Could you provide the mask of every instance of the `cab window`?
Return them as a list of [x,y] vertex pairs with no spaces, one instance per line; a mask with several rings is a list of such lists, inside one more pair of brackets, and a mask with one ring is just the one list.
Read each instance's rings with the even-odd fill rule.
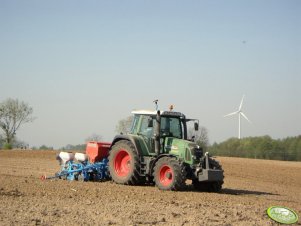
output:
[[131,131],[130,129],[131,133],[132,134],[136,134],[137,133],[137,129],[139,121],[139,115],[134,115],[134,117],[132,122]]
[[160,128],[161,132],[161,136],[166,136],[178,138],[182,139],[182,131],[181,122],[179,118],[173,118],[161,117],[161,124]]
[[152,120],[153,120],[151,116],[143,115],[141,118],[141,124],[139,132],[140,133],[143,135],[144,135],[150,138],[153,136],[153,128],[152,124],[153,126]]

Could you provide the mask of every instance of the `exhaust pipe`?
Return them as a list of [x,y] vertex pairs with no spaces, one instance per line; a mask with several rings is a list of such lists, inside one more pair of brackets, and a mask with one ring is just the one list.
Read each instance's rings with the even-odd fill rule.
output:
[[158,156],[160,153],[160,127],[161,119],[160,112],[158,109],[156,117],[156,121],[154,130],[155,146],[155,151]]

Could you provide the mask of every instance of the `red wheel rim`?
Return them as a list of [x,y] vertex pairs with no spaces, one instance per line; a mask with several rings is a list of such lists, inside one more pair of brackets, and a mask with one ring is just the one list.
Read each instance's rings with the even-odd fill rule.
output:
[[123,177],[127,176],[129,173],[131,168],[130,163],[131,165],[131,157],[128,152],[124,150],[120,150],[117,154],[114,160],[114,164],[115,172],[118,176]]
[[173,177],[173,172],[171,168],[169,166],[165,165],[163,166],[162,166],[159,172],[159,178],[160,182],[162,185],[167,187],[168,186],[172,183]]

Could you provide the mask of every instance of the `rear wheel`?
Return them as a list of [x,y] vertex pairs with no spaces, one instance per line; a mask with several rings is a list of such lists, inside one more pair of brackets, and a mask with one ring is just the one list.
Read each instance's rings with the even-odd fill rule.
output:
[[159,159],[154,168],[153,176],[157,187],[162,190],[182,190],[185,186],[185,182],[186,178],[184,169],[182,168],[177,160],[173,158],[167,157],[161,157],[163,158]]
[[139,174],[140,168],[140,164],[138,155],[133,144],[129,141],[125,140],[121,140],[114,144],[109,154],[109,171],[113,181],[119,184],[123,184],[134,185],[142,183],[142,179]]
[[[193,180],[193,185],[195,189],[199,191],[212,192],[220,192],[222,188],[223,181],[204,182],[199,182],[198,180]],[[218,161],[215,160],[211,158],[209,158],[209,168],[212,169],[222,170],[222,168]]]

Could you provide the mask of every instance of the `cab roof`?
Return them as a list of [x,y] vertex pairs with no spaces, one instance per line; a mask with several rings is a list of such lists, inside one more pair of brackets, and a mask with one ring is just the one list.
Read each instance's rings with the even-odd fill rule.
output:
[[[131,112],[132,114],[147,115],[156,115],[157,113],[157,111],[151,110],[135,110]],[[162,114],[162,111],[160,111],[160,114]]]
[[[160,111],[160,115],[164,116],[168,116],[179,117],[185,118],[185,115],[179,112],[169,111]],[[132,114],[143,115],[156,115],[157,113],[157,111],[151,110],[135,110],[131,112]]]

